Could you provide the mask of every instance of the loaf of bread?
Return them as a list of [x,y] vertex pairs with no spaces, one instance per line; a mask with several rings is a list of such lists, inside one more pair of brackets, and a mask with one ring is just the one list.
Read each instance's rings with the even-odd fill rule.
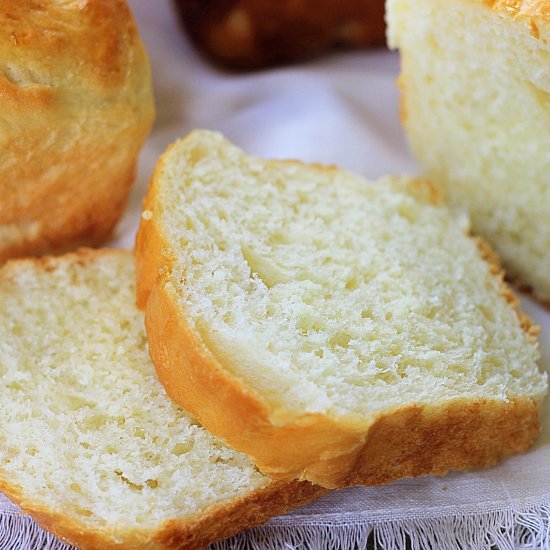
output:
[[357,48],[381,44],[385,42],[384,0],[288,0],[211,0],[207,2],[200,0],[174,0],[183,26],[196,45],[213,61],[232,69],[252,69],[294,61],[309,57],[333,47]]
[[491,465],[504,456],[527,450],[539,432],[539,403],[547,388],[546,376],[537,369],[538,354],[534,328],[517,307],[516,299],[502,282],[497,262],[486,245],[467,236],[467,220],[449,214],[430,185],[414,180],[388,178],[373,182],[336,168],[251,158],[216,133],[197,131],[172,146],[160,159],[146,198],[137,243],[138,305],[145,306],[150,351],[159,377],[170,396],[197,417],[205,427],[251,457],[265,474],[284,479],[306,479],[327,487],[382,483],[406,476],[442,474],[451,469]]
[[0,189],[0,263],[12,257],[63,251],[80,243],[97,244],[106,239],[124,208],[133,180],[138,153],[151,127],[154,111],[149,63],[132,17],[124,0],[88,0],[74,1],[44,0],[0,0]]
[[475,232],[483,236],[497,251],[510,278],[533,292],[542,302],[550,303],[550,115],[550,1],[388,0],[389,39],[392,46],[400,49],[402,72],[399,80],[402,93],[402,119],[412,149],[425,166],[428,177],[441,184],[451,204],[469,210]]
[[308,483],[272,481],[260,474],[246,455],[231,450],[168,399],[149,360],[142,314],[135,307],[134,262],[130,252],[83,250],[63,257],[11,261],[0,272],[0,489],[46,528],[83,549],[194,549],[266,520],[272,515],[314,498],[325,491]]

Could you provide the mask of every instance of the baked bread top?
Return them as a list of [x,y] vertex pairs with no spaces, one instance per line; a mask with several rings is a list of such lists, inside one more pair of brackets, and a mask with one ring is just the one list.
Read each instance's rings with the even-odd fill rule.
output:
[[0,441],[0,489],[51,531],[84,549],[136,548],[159,549],[200,548],[321,494],[322,490],[309,484],[274,482],[259,473],[247,457],[230,449],[195,422],[192,417],[169,400],[156,377],[148,355],[143,317],[134,304],[134,261],[130,252],[81,250],[63,257],[9,262],[0,272]]
[[85,242],[96,244],[107,237],[123,208],[133,180],[137,155],[152,125],[154,109],[149,62],[128,6],[123,0],[24,0],[18,1],[0,0],[0,195],[0,263],[11,257],[57,251]]
[[[251,158],[217,134],[198,130],[168,149],[158,164],[145,203],[137,243],[138,303],[146,308],[146,322],[153,361],[169,395],[192,411],[208,429],[250,454],[264,472],[280,477],[308,479],[329,487],[360,483],[377,483],[400,477],[494,463],[500,456],[527,448],[538,432],[538,402],[546,390],[546,377],[537,370],[538,353],[533,326],[514,306],[514,298],[502,282],[497,265],[486,248],[467,236],[467,220],[440,206],[438,195],[429,184],[402,178],[370,182],[337,168]],[[384,438],[395,443],[382,446]]]
[[211,0],[207,2],[200,0],[174,0],[182,23],[195,44],[214,62],[233,69],[253,69],[300,60],[323,52],[331,48],[354,48],[381,45],[385,43],[384,0],[298,0]]

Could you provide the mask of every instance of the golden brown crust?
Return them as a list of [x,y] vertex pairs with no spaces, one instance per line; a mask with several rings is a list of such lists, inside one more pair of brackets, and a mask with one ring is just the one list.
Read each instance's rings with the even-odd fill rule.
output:
[[221,506],[200,517],[189,525],[176,521],[168,522],[160,533],[154,537],[160,548],[171,550],[204,549],[211,542],[231,536],[247,528],[258,525],[279,514],[311,501],[325,494],[327,490],[306,482],[283,482],[273,481],[268,486],[226,506]]
[[25,221],[0,227],[0,264],[12,258],[51,253],[58,254],[79,246],[87,245],[96,246],[107,240],[125,208],[134,178],[134,166],[131,165],[127,174],[103,174],[107,181],[111,182],[111,186],[86,187],[72,190],[60,182],[49,191],[56,194],[55,201],[65,205],[62,215],[56,207],[49,210],[37,208],[42,202],[40,197],[34,198],[31,188],[28,196],[29,208],[25,214],[25,218],[32,218],[32,222]]
[[443,475],[449,471],[492,466],[508,455],[524,452],[530,447],[540,431],[538,402],[528,398],[518,398],[508,402],[484,399],[450,401],[439,406],[409,406],[382,417],[370,428],[368,441],[357,456],[357,471],[351,479],[366,479],[369,485],[384,483],[400,478],[429,474]]
[[[154,195],[151,191],[153,183],[163,164],[163,157],[161,157],[157,164],[149,186],[149,190],[143,200],[143,206],[140,225],[136,238],[135,250],[136,272],[136,303],[138,308],[144,310],[146,306],[148,297],[158,277],[176,260],[169,248],[164,246],[158,224],[148,216],[152,216],[153,200]],[[142,225],[147,227],[148,231],[142,231]],[[159,209],[155,206],[158,215]]]
[[[370,419],[345,417],[335,420],[321,414],[308,414],[296,417],[278,410],[278,424],[272,422],[272,412],[265,400],[223,368],[223,360],[212,353],[182,307],[169,276],[173,258],[168,241],[159,225],[160,212],[157,202],[156,180],[154,176],[145,203],[149,212],[140,225],[136,247],[139,268],[137,274],[139,305],[146,308],[146,322],[150,351],[157,373],[169,396],[197,417],[208,430],[220,436],[232,446],[250,455],[263,473],[279,479],[305,479],[329,488],[361,484],[370,485],[388,482],[402,477],[444,473],[451,470],[490,466],[505,456],[527,450],[539,433],[539,404],[535,399],[519,398],[508,402],[488,399],[455,400],[439,405],[414,405],[383,413]],[[433,202],[440,202],[440,196],[428,182],[416,182],[411,188]],[[524,330],[533,335],[531,324],[518,314]],[[508,301],[514,302],[512,293],[503,284],[503,293]],[[493,270],[501,271],[493,259],[488,262]],[[165,161],[164,157],[159,163],[157,174]],[[489,249],[483,248],[486,257]]]
[[182,23],[197,46],[214,61],[230,68],[249,69],[284,63],[308,57],[332,47],[363,47],[384,43],[384,0],[301,0],[217,0],[206,2],[199,0],[174,0]]
[[0,1],[0,140],[4,147],[0,163],[0,263],[11,257],[62,251],[82,243],[97,244],[106,239],[124,208],[134,178],[137,155],[150,129],[154,114],[148,61],[131,14],[123,0],[89,0],[65,4],[48,0]]
[[[545,23],[550,22],[550,2],[547,0],[481,0],[485,5],[494,11],[508,16],[514,18],[526,19],[529,25],[532,25],[532,18],[536,18]],[[539,33],[536,30],[535,34]]]

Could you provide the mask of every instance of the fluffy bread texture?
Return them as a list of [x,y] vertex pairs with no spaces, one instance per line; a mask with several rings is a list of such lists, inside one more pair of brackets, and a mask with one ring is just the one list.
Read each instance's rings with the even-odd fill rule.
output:
[[202,548],[212,541],[225,537],[320,495],[324,491],[308,483],[274,482],[258,472],[247,456],[226,447],[168,399],[149,359],[142,313],[135,307],[134,262],[130,252],[83,250],[63,257],[10,261],[0,272],[0,489],[46,528],[83,549],[175,549]]
[[537,368],[538,351],[530,321],[519,312],[488,249],[465,235],[467,222],[440,205],[432,187],[419,181],[387,178],[373,183],[337,168],[249,157],[218,134],[198,130],[168,149],[159,161],[146,198],[137,243],[138,306],[146,307],[146,324],[151,354],[158,374],[169,395],[199,418],[205,427],[251,457],[265,474],[282,479],[306,479],[327,487],[382,483],[401,477],[444,473],[449,470],[491,465],[504,456],[527,450],[539,432],[539,402],[547,388],[546,378]]
[[125,206],[134,178],[138,153],[152,125],[154,110],[149,63],[132,16],[124,0],[0,0],[0,225],[0,263],[9,258],[65,250],[78,244],[98,244],[107,238]]
[[550,1],[414,0],[387,0],[387,13],[390,44],[401,52],[402,119],[412,150],[425,166],[428,177],[442,185],[451,205],[469,209],[474,231],[489,241],[502,259],[508,275],[523,286],[528,288],[544,303],[550,303],[550,227],[547,222],[550,215],[550,46]]

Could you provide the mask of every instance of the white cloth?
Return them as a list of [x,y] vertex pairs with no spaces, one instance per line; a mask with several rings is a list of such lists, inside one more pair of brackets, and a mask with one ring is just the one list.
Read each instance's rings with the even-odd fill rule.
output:
[[[268,157],[291,158],[337,164],[370,177],[388,173],[409,173],[418,171],[407,149],[398,120],[398,93],[394,82],[398,71],[398,55],[384,51],[335,54],[322,59],[290,67],[247,74],[233,74],[219,71],[204,63],[182,36],[169,0],[130,0],[152,61],[158,114],[155,128],[142,154],[138,179],[127,211],[111,244],[131,248],[139,219],[141,200],[156,160],[167,145],[196,126],[219,130],[248,151]],[[514,457],[489,470],[450,474],[446,477],[403,480],[383,487],[350,489],[334,492],[310,505],[219,545],[224,548],[363,548],[370,534],[385,548],[405,549],[408,536],[410,548],[475,549],[550,548],[550,399],[546,401],[543,435],[533,450],[524,456]],[[0,549],[63,548],[55,539],[48,537],[26,516],[20,517],[16,508],[0,496]],[[542,326],[542,366],[550,368],[550,315],[526,297],[524,307]]]

